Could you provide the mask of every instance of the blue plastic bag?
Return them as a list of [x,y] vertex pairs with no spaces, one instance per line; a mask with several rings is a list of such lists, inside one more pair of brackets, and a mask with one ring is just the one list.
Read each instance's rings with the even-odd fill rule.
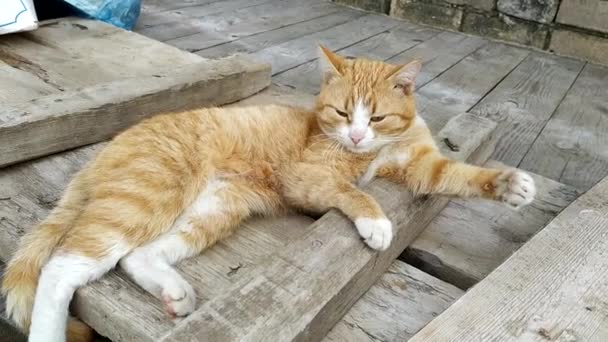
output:
[[141,6],[141,0],[62,0],[68,4],[81,14],[87,17],[103,21],[124,29],[132,30],[139,18]]

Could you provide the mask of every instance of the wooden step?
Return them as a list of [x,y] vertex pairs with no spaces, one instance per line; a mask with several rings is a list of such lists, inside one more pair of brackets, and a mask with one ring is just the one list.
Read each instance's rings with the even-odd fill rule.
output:
[[37,31],[0,36],[0,159],[0,167],[33,158],[104,140],[145,117],[156,113],[214,104],[219,105],[236,101],[258,92],[270,84],[270,69],[268,65],[255,63],[244,57],[213,60],[202,58],[132,32],[122,30],[104,23],[85,19],[67,18],[43,23]]
[[[416,267],[462,289],[467,289],[485,277],[540,230],[564,208],[577,198],[579,194],[575,188],[531,173],[537,186],[537,196],[531,205],[515,211],[499,203],[489,201],[453,199],[410,246],[401,258]],[[501,167],[505,165],[495,161],[491,161],[485,164],[491,167]]]
[[323,342],[401,342],[407,340],[464,294],[464,291],[450,284],[429,275],[399,260],[395,260],[386,272],[376,282],[355,304],[336,326],[329,332]]
[[606,318],[608,283],[608,177],[600,182],[565,209],[540,232],[489,275],[470,290],[452,306],[413,337],[410,341],[545,341],[608,341],[608,322]]
[[[73,305],[76,314],[102,334],[115,341],[171,341],[196,340],[230,341],[243,339],[277,341],[320,340],[348,310],[351,306],[386,270],[392,262],[446,204],[446,198],[413,198],[406,189],[378,179],[366,190],[376,198],[395,224],[395,238],[390,249],[382,253],[373,252],[361,242],[351,223],[336,211],[331,211],[316,221],[301,215],[248,221],[231,237],[198,256],[179,264],[179,270],[194,287],[198,295],[198,309],[188,317],[172,321],[164,315],[159,301],[136,286],[119,270],[77,291]],[[103,147],[102,143],[5,168],[0,172],[0,259],[7,260],[13,252],[19,237],[44,217],[59,197],[71,175]],[[458,152],[449,151],[443,146],[444,152],[456,159],[483,162],[492,151],[491,134],[496,125],[490,120],[463,113],[451,120],[438,135],[439,142],[446,138],[461,147]],[[273,88],[246,102],[281,102],[282,95],[273,94]]]

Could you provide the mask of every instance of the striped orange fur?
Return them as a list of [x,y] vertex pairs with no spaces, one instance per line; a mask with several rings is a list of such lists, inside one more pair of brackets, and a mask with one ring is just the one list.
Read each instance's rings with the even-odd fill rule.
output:
[[388,247],[392,238],[392,225],[374,199],[356,186],[380,176],[405,185],[415,192],[501,200],[515,207],[530,203],[534,195],[534,184],[529,176],[519,171],[486,169],[449,160],[441,156],[427,127],[416,114],[414,94],[415,78],[422,64],[416,61],[402,66],[364,59],[346,59],[321,47],[324,82],[315,108],[311,110],[272,105],[234,108],[210,108],[160,115],[146,120],[120,134],[73,179],[59,204],[39,227],[23,237],[20,247],[8,265],[2,288],[7,298],[7,312],[24,331],[29,331],[31,341],[62,341],[67,329],[74,332],[77,327],[80,334],[70,333],[71,341],[89,339],[83,324],[73,320],[66,328],[65,318],[69,302],[76,288],[96,279],[118,264],[142,287],[164,301],[168,314],[181,317],[195,309],[195,296],[191,286],[170,266],[180,260],[195,255],[232,233],[242,221],[253,215],[277,215],[288,207],[321,212],[336,207],[353,221],[358,231],[371,248],[383,250]]

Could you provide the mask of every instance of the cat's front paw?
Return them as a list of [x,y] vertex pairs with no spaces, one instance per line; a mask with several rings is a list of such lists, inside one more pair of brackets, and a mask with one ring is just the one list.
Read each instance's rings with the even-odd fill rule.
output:
[[498,177],[496,181],[497,191],[497,199],[501,201],[514,209],[518,209],[532,202],[536,194],[536,189],[534,181],[531,176],[524,172],[512,169],[510,170],[506,170],[501,174]]
[[376,250],[386,250],[390,245],[393,236],[392,225],[388,219],[383,218],[379,219],[365,218],[360,218],[355,220],[355,225],[360,235],[364,240],[368,246]]
[[193,312],[195,308],[196,300],[195,292],[191,285],[185,281],[178,281],[164,288],[161,295],[164,303],[165,309],[172,318],[185,316]]

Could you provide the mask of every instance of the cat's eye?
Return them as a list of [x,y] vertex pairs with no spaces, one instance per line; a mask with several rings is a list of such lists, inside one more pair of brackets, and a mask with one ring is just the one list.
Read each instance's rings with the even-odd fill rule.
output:
[[373,122],[379,122],[383,120],[384,120],[385,116],[374,116],[370,118],[370,121]]
[[336,109],[335,108],[336,113],[341,116],[344,117],[348,117],[348,114],[346,112]]

